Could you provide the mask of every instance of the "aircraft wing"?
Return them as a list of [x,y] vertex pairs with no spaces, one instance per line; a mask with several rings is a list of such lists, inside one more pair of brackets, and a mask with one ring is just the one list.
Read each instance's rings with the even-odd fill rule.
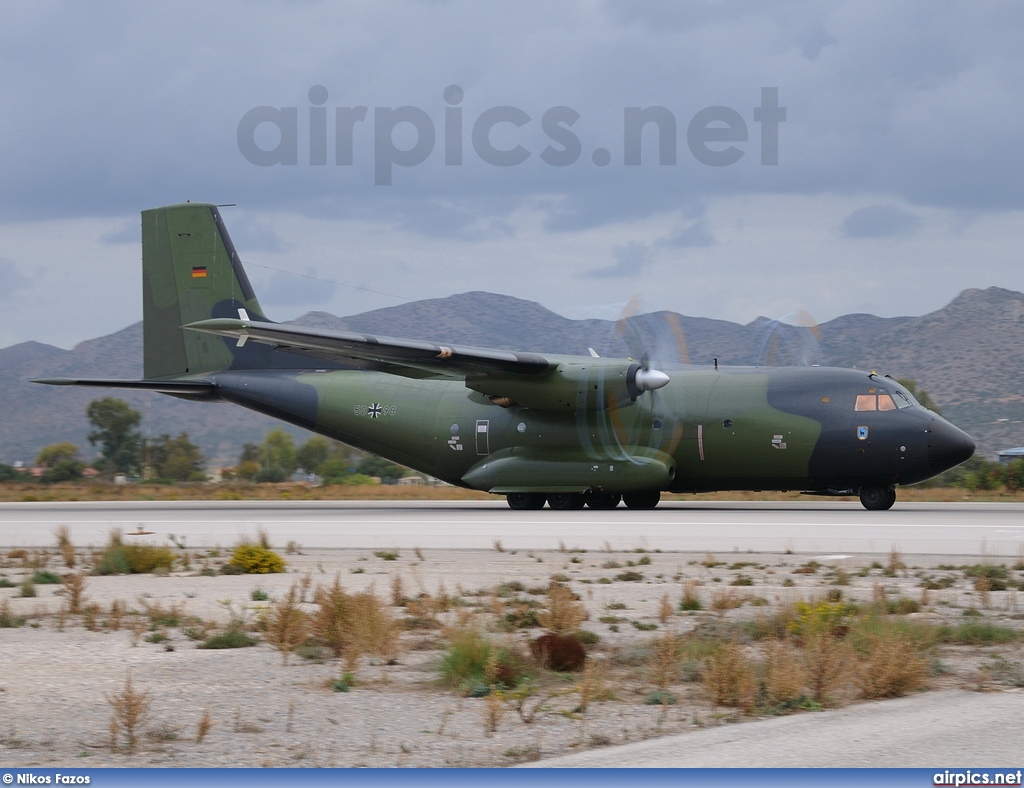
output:
[[215,385],[209,381],[151,380],[96,379],[51,378],[49,379],[37,379],[30,382],[49,385],[66,386],[114,387],[129,389],[154,391],[167,394],[200,396],[214,393]]
[[490,349],[441,345],[423,341],[375,336],[352,332],[343,332],[313,329],[252,320],[217,318],[186,324],[185,329],[234,338],[242,345],[249,340],[284,350],[332,361],[355,360],[379,364],[385,370],[394,374],[423,378],[424,374],[463,379],[467,376],[486,376],[491,374],[534,375],[546,372],[554,366],[548,359],[536,354]]

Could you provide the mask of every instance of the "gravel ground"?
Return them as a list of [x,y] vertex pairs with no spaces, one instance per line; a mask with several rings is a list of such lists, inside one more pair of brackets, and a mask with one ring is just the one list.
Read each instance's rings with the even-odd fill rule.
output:
[[[880,586],[889,599],[904,597],[925,602],[913,619],[960,623],[966,608],[977,608],[986,619],[1021,630],[1016,590],[990,591],[986,600],[960,569],[939,568],[924,558],[904,558],[911,567],[888,576],[871,562],[886,563],[890,556],[821,556],[636,552],[402,551],[391,561],[364,550],[311,550],[287,555],[288,573],[275,575],[203,576],[198,571],[224,558],[194,556],[190,570],[163,576],[144,575],[88,578],[86,595],[103,610],[95,632],[85,628],[81,617],[60,615],[64,600],[53,585],[36,585],[36,598],[21,598],[17,587],[0,589],[11,615],[28,618],[26,626],[0,629],[0,751],[9,767],[194,766],[500,766],[746,720],[736,710],[711,706],[702,696],[699,684],[680,681],[670,688],[680,702],[667,706],[643,704],[652,688],[642,645],[667,627],[683,633],[706,621],[752,619],[798,599],[810,599],[840,588],[845,599],[870,601]],[[199,650],[181,626],[165,628],[166,642],[150,643],[128,630],[104,628],[101,622],[115,599],[137,610],[154,603],[221,626],[234,614],[254,619],[267,603],[250,601],[257,588],[274,600],[307,571],[316,583],[330,583],[338,572],[347,591],[371,590],[390,600],[393,577],[401,575],[406,596],[446,592],[480,608],[483,619],[496,604],[492,590],[502,582],[522,582],[521,598],[546,586],[554,575],[564,575],[590,612],[585,628],[601,636],[591,655],[600,664],[611,698],[578,711],[577,677],[547,676],[540,687],[553,697],[528,725],[507,705],[494,733],[487,732],[488,701],[463,697],[438,683],[437,667],[443,643],[440,629],[406,631],[396,665],[362,660],[351,692],[332,691],[339,665],[292,657],[288,665],[271,645],[229,650]],[[933,688],[1001,689],[1011,685],[1024,657],[1020,643],[1003,646],[943,646],[936,657],[942,671],[930,681]],[[150,712],[135,752],[110,749],[110,695],[121,691],[129,671],[136,690],[149,692]],[[665,625],[658,617],[663,594],[676,608],[685,579],[697,580],[705,606],[730,594],[747,601],[734,610],[673,615]],[[0,549],[0,574],[17,586],[38,554],[12,558]],[[493,636],[525,650],[527,632],[517,631]],[[207,709],[215,726],[197,742],[198,722]],[[838,704],[854,703],[852,689],[837,692]],[[67,572],[54,554],[46,564],[51,571]],[[923,577],[944,588],[922,593]],[[616,579],[629,571],[643,574],[640,580]],[[444,614],[450,624],[459,612]]]

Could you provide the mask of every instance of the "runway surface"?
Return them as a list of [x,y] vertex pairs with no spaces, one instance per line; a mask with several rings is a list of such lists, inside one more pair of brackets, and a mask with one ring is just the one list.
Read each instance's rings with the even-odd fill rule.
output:
[[173,533],[197,548],[233,544],[241,534],[255,535],[255,528],[265,528],[277,543],[293,540],[309,548],[354,548],[419,547],[437,549],[489,549],[497,539],[508,549],[555,549],[562,545],[594,550],[609,544],[616,550],[644,548],[649,550],[818,554],[886,555],[894,546],[906,556],[991,556],[1018,557],[1024,547],[1024,504],[961,503],[899,503],[889,512],[868,512],[855,503],[828,501],[736,503],[730,502],[668,503],[647,511],[628,510],[561,512],[550,510],[515,512],[502,502],[360,502],[356,501],[208,502],[154,502],[0,503],[0,547],[50,545],[55,527],[67,523],[77,544],[103,544],[112,529],[153,531],[160,540]]

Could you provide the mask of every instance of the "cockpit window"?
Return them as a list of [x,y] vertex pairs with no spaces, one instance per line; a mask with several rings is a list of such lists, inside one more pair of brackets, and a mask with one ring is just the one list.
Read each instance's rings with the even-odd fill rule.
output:
[[875,394],[867,394],[863,395],[857,395],[855,406],[855,411],[875,411],[877,408],[877,398]]
[[908,396],[899,390],[894,390],[893,395],[896,405],[900,409],[908,408],[912,406],[912,404]]
[[868,411],[892,411],[897,409],[897,407],[909,407],[909,402],[905,405],[899,404],[898,400],[894,401],[893,397],[888,394],[883,392],[878,394],[874,393],[857,395],[855,406],[855,411],[861,412]]

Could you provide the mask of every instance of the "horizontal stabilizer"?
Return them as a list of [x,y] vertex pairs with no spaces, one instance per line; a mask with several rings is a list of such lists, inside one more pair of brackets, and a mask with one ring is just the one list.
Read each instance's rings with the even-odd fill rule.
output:
[[152,391],[169,394],[186,395],[203,395],[212,394],[215,389],[214,384],[206,381],[180,381],[97,379],[52,378],[50,379],[38,379],[30,382],[49,385],[64,386],[76,386],[109,387]]
[[532,375],[547,372],[553,366],[545,357],[535,354],[489,349],[440,345],[422,341],[373,336],[358,333],[318,330],[267,322],[224,318],[216,318],[184,325],[185,329],[255,342],[332,361],[345,359],[375,362],[389,367],[427,373],[439,376],[460,378],[469,375],[485,375],[497,373]]

